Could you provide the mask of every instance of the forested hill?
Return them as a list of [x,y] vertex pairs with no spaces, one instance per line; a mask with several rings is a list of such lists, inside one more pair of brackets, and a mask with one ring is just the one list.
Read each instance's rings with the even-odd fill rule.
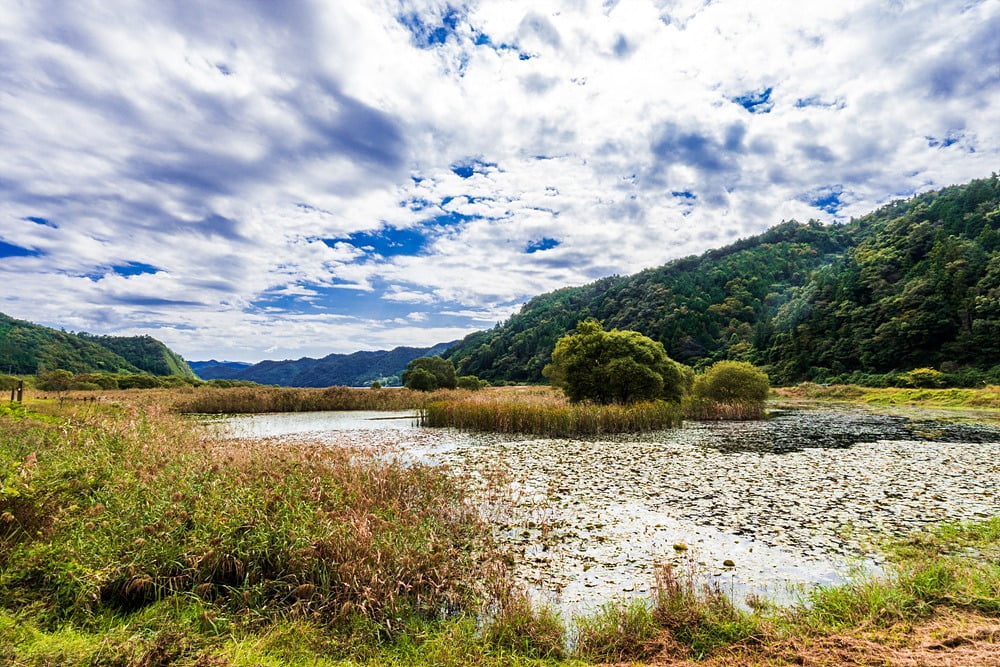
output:
[[194,374],[183,359],[161,342],[149,336],[120,337],[70,333],[12,318],[0,313],[0,373],[32,374],[59,369],[80,373],[98,372],[147,373],[154,375],[177,375],[194,378]]
[[199,361],[197,374],[204,380],[219,379],[246,380],[267,384],[301,387],[325,387],[334,385],[353,386],[366,386],[375,381],[387,386],[400,384],[400,376],[409,362],[417,357],[439,355],[452,346],[454,341],[427,348],[399,347],[386,351],[362,351],[349,354],[331,354],[320,359],[306,357],[296,360],[274,361],[263,361],[248,367],[220,364],[203,366]]
[[785,222],[758,236],[630,276],[606,278],[582,287],[561,289],[532,299],[503,325],[470,335],[446,353],[462,372],[491,380],[538,381],[556,340],[589,316],[603,321],[606,328],[634,329],[662,342],[673,359],[696,366],[724,358],[746,360],[766,367],[775,382],[785,383],[902,371],[927,365],[951,372],[966,368],[989,369],[1000,364],[1000,181],[994,176],[893,203],[843,225]]

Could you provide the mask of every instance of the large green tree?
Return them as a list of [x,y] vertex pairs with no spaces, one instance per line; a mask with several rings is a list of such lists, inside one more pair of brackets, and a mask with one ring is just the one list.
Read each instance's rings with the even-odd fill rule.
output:
[[577,324],[576,332],[559,339],[552,353],[552,361],[543,371],[555,386],[562,388],[571,401],[590,400],[599,403],[628,403],[643,400],[662,399],[679,402],[684,392],[685,377],[680,364],[669,358],[662,344],[634,331],[604,330],[598,321],[586,320]]
[[450,361],[437,356],[419,357],[407,363],[407,370],[403,372],[401,378],[404,385],[410,388],[431,391],[437,389],[454,389],[457,385],[457,379],[454,364]]

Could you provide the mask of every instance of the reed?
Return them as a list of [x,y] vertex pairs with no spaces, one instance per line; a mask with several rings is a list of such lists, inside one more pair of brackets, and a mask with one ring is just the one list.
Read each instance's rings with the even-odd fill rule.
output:
[[673,403],[659,401],[622,405],[570,404],[553,393],[534,393],[521,396],[481,391],[481,395],[461,399],[430,402],[421,409],[421,425],[433,427],[450,427],[471,431],[530,434],[557,437],[570,437],[635,432],[646,432],[679,426],[681,419],[679,407]]
[[429,402],[464,397],[472,393],[466,390],[443,390],[432,392],[424,392],[401,388],[384,388],[376,390],[368,388],[354,388],[335,386],[326,388],[241,387],[226,388],[200,387],[170,393],[174,411],[185,413],[218,414],[240,414],[286,412],[357,410],[387,411],[417,409]]
[[718,402],[703,398],[688,396],[683,403],[683,414],[685,418],[708,421],[739,421],[760,420],[765,418],[766,411],[764,402],[755,401],[733,402]]

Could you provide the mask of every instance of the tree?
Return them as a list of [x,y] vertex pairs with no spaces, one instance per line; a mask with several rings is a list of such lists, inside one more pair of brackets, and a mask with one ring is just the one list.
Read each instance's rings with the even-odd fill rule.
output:
[[74,374],[69,371],[62,369],[57,369],[38,376],[37,388],[47,391],[65,391],[69,389],[74,380]]
[[439,388],[438,382],[434,374],[423,368],[416,368],[410,371],[404,373],[407,377],[405,386],[411,389],[421,391],[433,391]]
[[558,340],[552,354],[552,361],[542,372],[556,386],[561,387],[572,402],[591,400],[598,403],[627,403],[645,400],[662,399],[679,402],[684,392],[685,380],[681,365],[669,358],[662,344],[634,331],[604,330],[598,321],[590,319],[578,323],[575,333],[564,336]]
[[695,397],[705,399],[719,403],[764,403],[770,390],[769,377],[760,369],[747,362],[721,361],[715,364],[704,374],[696,377],[693,389]]
[[[421,388],[412,385],[414,374],[417,370],[422,370],[434,377],[434,386],[421,390],[431,391],[438,388],[453,389],[457,387],[457,379],[454,364],[450,361],[438,356],[431,357],[419,357],[409,362],[401,378],[404,386],[415,389]],[[421,375],[420,384],[425,385],[427,381]]]

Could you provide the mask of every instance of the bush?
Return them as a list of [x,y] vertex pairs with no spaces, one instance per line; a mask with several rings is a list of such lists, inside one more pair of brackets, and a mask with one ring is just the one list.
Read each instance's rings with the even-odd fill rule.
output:
[[81,382],[77,381],[72,383],[69,388],[70,390],[79,391],[89,391],[100,390],[101,388],[98,384],[91,382]]
[[600,404],[627,403],[662,399],[679,403],[684,393],[685,377],[680,365],[668,357],[663,345],[635,331],[603,330],[602,325],[593,319],[578,323],[576,333],[559,338],[552,355],[552,363],[544,368],[543,373],[554,385],[563,389],[569,399],[574,402],[589,400]]
[[374,390],[378,390],[382,388],[382,384],[377,380],[371,383],[370,388]]
[[149,375],[124,375],[119,377],[118,384],[121,389],[143,388],[144,389],[160,387],[160,383],[157,378]]
[[475,391],[491,386],[488,381],[479,379],[479,378],[473,375],[459,376],[457,382],[457,388]]
[[766,373],[749,363],[733,361],[720,361],[712,366],[708,371],[695,379],[693,390],[694,398],[705,399],[719,403],[761,403],[766,400],[770,389],[769,379]]
[[936,388],[944,386],[945,382],[945,377],[943,373],[931,368],[924,367],[914,369],[907,373],[903,374],[902,379],[906,386],[916,388]]

